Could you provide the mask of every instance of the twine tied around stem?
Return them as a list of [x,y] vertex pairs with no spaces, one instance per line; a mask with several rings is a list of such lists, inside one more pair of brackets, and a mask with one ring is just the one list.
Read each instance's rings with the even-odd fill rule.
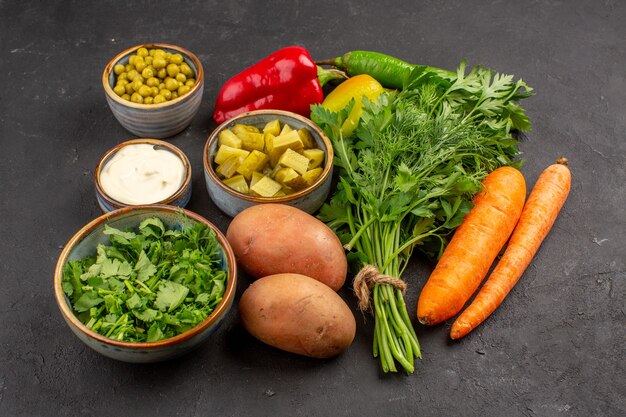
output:
[[379,270],[374,266],[370,264],[366,264],[357,274],[353,282],[353,289],[359,301],[359,309],[363,312],[370,310],[372,302],[371,297],[371,290],[378,284],[388,284],[400,289],[403,295],[407,287],[406,283],[400,279],[389,275],[381,274]]

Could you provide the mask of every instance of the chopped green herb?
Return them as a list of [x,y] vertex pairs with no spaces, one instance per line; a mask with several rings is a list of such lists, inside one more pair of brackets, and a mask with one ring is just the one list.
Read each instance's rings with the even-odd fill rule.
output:
[[156,299],[154,305],[161,310],[170,312],[176,309],[184,300],[190,289],[183,285],[170,281],[166,281],[160,284]]
[[221,249],[213,231],[205,225],[197,223],[182,230],[167,230],[159,218],[155,217],[142,221],[137,231],[116,229],[106,225],[104,233],[109,236],[110,246],[98,245],[96,255],[76,261],[71,261],[65,266],[62,287],[69,299],[78,318],[89,328],[107,337],[117,340],[131,342],[152,342],[172,337],[194,327],[207,318],[221,300],[225,290],[227,275],[221,268]]

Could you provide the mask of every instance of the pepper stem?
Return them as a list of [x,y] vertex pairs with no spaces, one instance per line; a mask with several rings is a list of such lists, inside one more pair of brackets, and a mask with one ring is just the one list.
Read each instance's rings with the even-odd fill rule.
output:
[[331,66],[342,69],[346,69],[343,61],[343,57],[338,57],[336,58],[328,59],[316,61],[316,65],[324,65]]
[[342,81],[348,78],[347,74],[337,69],[325,69],[317,65],[317,74],[319,82],[322,87],[328,82],[332,80],[340,80]]

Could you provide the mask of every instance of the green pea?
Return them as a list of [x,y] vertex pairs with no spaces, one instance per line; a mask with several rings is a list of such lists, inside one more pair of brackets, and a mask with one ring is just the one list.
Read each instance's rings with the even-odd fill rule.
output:
[[165,52],[165,55],[164,56],[167,61],[170,62],[170,59],[172,54],[169,52]]
[[142,80],[138,79],[136,79],[132,82],[132,86],[135,91],[139,91],[140,88],[144,85]]
[[155,59],[157,56],[162,57],[165,59],[166,52],[164,50],[160,49],[156,49],[154,55]]
[[180,66],[180,72],[182,72],[186,77],[190,77],[193,76],[193,72],[190,67],[186,63],[182,63]]
[[131,94],[136,90],[134,90],[132,82],[130,82],[124,86],[127,94]]
[[169,64],[166,69],[169,76],[172,77],[176,77],[180,70],[177,64]]
[[129,83],[130,82],[126,79],[118,79],[117,83],[115,84],[118,85],[125,86],[125,85]]
[[127,72],[127,79],[131,81],[135,81],[134,80],[139,73],[134,69],[133,69]]
[[126,72],[122,72],[122,73],[118,75],[117,80],[118,78],[118,82],[120,80],[128,80],[128,73]]
[[155,56],[152,62],[152,64],[154,67],[154,68],[158,70],[162,68],[165,68],[167,64],[167,61],[163,57],[159,55],[160,56]]
[[152,92],[150,87],[146,85],[141,85],[137,91],[141,96],[145,98],[146,97],[151,96]]
[[153,76],[149,78],[148,78],[146,82],[146,85],[153,87],[159,86],[160,82],[159,79]]
[[195,79],[193,78],[189,78],[185,81],[185,85],[192,87],[195,83]]
[[144,99],[143,98],[139,93],[136,92],[131,95],[130,100],[135,103],[142,104],[143,104]]
[[131,55],[129,58],[129,62],[128,60],[129,65],[130,65],[134,66],[137,58],[139,58],[135,55]]
[[175,77],[177,81],[181,82],[179,83],[184,83],[186,81],[187,77],[182,73],[178,73]]
[[153,98],[153,103],[156,104],[162,103],[166,101],[165,97],[163,95],[159,94]]
[[165,68],[162,68],[158,70],[157,75],[159,78],[164,79],[167,77],[167,72]]
[[143,104],[153,104],[153,98],[152,96],[148,96],[144,98],[144,100]]
[[142,47],[137,50],[137,55],[141,57],[145,57],[149,55],[147,48],[143,47]]
[[118,85],[114,87],[113,90],[118,96],[121,96],[126,93],[126,89],[125,89],[124,85]]
[[161,89],[160,91],[160,95],[162,95],[166,100],[170,100],[172,95],[172,93],[170,90],[166,89]]
[[179,86],[179,82],[176,80],[172,78],[166,78],[165,83],[166,89],[173,91],[177,90]]
[[190,87],[185,85],[183,85],[179,87],[177,91],[179,96],[181,96],[189,92],[190,91]]
[[114,71],[115,75],[120,75],[123,71],[124,73],[125,66],[121,64],[118,64],[114,66]]
[[151,96],[154,97],[159,94],[160,91],[158,87],[152,86],[154,87],[150,87],[151,89]]
[[149,52],[149,56],[154,57],[155,53],[155,49],[150,49]]
[[172,94],[171,99],[173,100],[179,97],[178,93],[176,91],[172,92]]
[[142,72],[146,67],[147,66],[141,57],[137,57],[139,58],[135,61],[135,67],[138,72]]
[[126,65],[125,66],[125,71],[128,72],[134,69],[134,65],[128,64]]
[[166,89],[165,85],[166,84],[162,82],[158,85],[159,89],[160,90]]
[[148,65],[152,65],[153,59],[153,57],[148,55],[144,57],[144,62]]
[[171,63],[179,65],[183,63],[183,57],[182,55],[177,53],[178,54],[174,54],[170,57],[170,61]]
[[143,78],[148,79],[154,77],[154,72],[151,68],[147,67],[145,68],[144,68],[141,74]]
[[125,100],[130,101],[130,95],[128,94],[124,94],[120,97]]

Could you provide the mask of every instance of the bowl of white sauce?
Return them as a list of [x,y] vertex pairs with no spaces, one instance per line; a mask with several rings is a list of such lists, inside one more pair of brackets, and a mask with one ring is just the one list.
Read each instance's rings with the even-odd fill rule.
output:
[[97,165],[94,174],[94,178],[97,202],[104,213],[128,206],[155,204],[162,204],[185,207],[189,201],[191,194],[191,165],[186,155],[177,147],[161,140],[146,138],[125,141],[106,152]]

